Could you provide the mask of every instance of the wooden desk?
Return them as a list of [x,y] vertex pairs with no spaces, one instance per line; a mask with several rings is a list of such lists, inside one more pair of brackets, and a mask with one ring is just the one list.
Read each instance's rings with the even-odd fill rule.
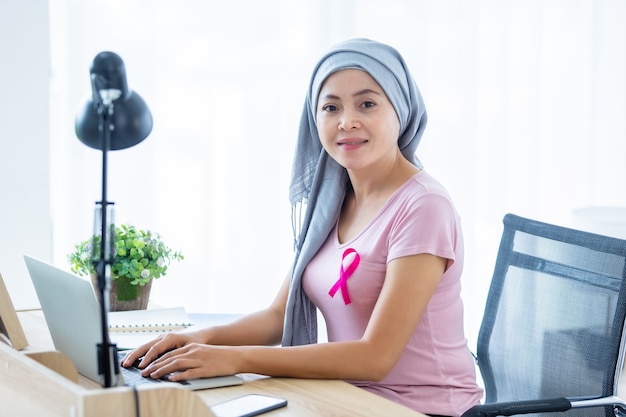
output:
[[[314,380],[283,378],[273,378],[252,374],[243,374],[244,385],[192,392],[176,387],[172,384],[166,384],[169,388],[167,392],[151,395],[156,389],[142,387],[140,392],[142,416],[155,416],[157,411],[163,411],[163,404],[169,407],[164,415],[180,415],[211,416],[212,413],[201,410],[202,406],[210,406],[222,401],[250,393],[268,394],[288,399],[288,407],[268,412],[267,416],[331,417],[336,416],[398,417],[423,416],[419,413],[342,381],[334,380]],[[128,411],[122,411],[122,405],[115,407],[116,415],[134,417],[132,390],[126,387],[102,389],[98,384],[79,375],[77,385],[65,380],[75,396],[88,396],[101,397],[100,405],[121,402],[127,405]],[[25,353],[51,349],[53,345],[41,311],[17,312],[30,346],[24,350]],[[31,384],[24,387],[29,393],[45,391],[46,386],[35,386]],[[20,398],[1,398],[5,395],[0,388],[0,403],[19,401]],[[192,404],[179,404],[183,400]],[[112,397],[119,394],[119,401]],[[152,404],[159,400],[162,405]],[[106,410],[100,408],[104,417]],[[198,397],[200,405],[194,403]],[[11,356],[10,351],[4,354]],[[80,412],[72,415],[80,416]],[[48,395],[55,395],[51,391]],[[60,413],[55,415],[69,415]]]

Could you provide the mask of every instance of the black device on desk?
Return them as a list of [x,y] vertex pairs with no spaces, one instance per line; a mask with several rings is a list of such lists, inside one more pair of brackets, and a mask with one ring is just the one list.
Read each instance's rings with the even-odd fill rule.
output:
[[211,411],[218,417],[252,417],[287,405],[287,400],[282,398],[275,397],[257,394],[250,394],[239,397],[219,403],[211,407]]

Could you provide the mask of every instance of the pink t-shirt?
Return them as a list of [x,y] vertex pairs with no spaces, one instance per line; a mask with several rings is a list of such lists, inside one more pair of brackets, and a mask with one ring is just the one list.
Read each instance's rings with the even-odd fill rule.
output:
[[[349,381],[355,385],[427,414],[458,416],[482,399],[482,389],[477,385],[475,366],[464,335],[460,277],[463,265],[463,241],[459,218],[446,190],[428,173],[422,171],[416,174],[392,195],[379,212],[357,236],[340,245],[336,227],[304,272],[303,287],[307,295],[320,310],[326,321],[329,342],[361,339],[384,283],[387,263],[396,258],[423,253],[433,254],[448,259],[447,268],[400,359],[390,373],[381,382]],[[360,257],[360,264],[346,282],[351,303],[346,305],[340,289],[332,298],[328,292],[338,280],[343,252],[349,248],[355,249]],[[351,259],[344,260],[344,270],[348,268]]]

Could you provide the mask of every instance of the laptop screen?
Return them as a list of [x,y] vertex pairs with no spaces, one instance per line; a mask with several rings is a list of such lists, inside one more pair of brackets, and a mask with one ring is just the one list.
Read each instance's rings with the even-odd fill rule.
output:
[[69,358],[75,365],[79,373],[95,381],[99,380],[97,353],[97,346],[101,341],[101,329],[99,305],[90,282],[71,273],[62,270],[37,259],[24,255],[25,261],[43,311],[55,348]]

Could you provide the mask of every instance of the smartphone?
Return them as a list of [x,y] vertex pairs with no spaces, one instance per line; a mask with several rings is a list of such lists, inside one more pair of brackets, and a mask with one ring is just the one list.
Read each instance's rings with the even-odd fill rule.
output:
[[249,417],[258,415],[287,405],[287,400],[282,398],[275,397],[257,394],[250,394],[239,397],[219,403],[211,407],[211,411],[218,417]]

